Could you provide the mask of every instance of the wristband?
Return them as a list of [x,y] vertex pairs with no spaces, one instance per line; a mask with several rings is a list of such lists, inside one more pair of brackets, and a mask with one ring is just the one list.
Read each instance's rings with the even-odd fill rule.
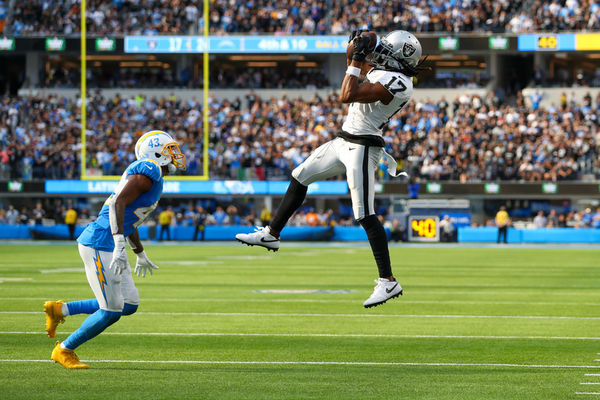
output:
[[356,76],[354,77],[359,77],[361,70],[362,69],[352,66],[348,66],[346,72],[347,75]]

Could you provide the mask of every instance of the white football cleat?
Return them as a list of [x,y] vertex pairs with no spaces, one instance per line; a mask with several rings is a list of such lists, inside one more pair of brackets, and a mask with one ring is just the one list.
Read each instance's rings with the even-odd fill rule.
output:
[[384,278],[380,278],[374,281],[377,283],[372,294],[363,304],[365,308],[377,306],[384,303],[388,300],[399,296],[403,294],[403,290],[400,284],[396,281],[390,281]]
[[280,239],[273,236],[270,232],[269,227],[265,227],[261,228],[257,227],[255,232],[247,234],[240,233],[235,236],[237,240],[247,245],[251,246],[255,245],[265,247],[267,250],[278,251],[280,244]]

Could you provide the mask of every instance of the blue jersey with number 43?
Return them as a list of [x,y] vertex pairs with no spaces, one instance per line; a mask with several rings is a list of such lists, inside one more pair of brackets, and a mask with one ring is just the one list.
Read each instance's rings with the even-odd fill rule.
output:
[[100,212],[96,221],[89,223],[77,240],[81,244],[98,250],[112,252],[114,248],[114,243],[111,230],[109,218],[109,207],[127,183],[128,179],[131,175],[144,175],[150,178],[153,183],[150,190],[142,194],[129,205],[125,209],[124,223],[123,228],[125,237],[131,235],[135,230],[156,207],[163,190],[163,179],[161,167],[153,160],[147,159],[144,159],[133,162],[124,172],[118,184],[111,195],[105,202]]

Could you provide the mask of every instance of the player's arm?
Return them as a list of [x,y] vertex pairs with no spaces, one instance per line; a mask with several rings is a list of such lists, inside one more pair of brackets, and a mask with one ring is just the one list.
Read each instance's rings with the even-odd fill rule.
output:
[[148,176],[136,174],[129,177],[124,187],[113,198],[109,205],[109,220],[115,246],[113,252],[110,268],[115,274],[120,275],[129,265],[129,263],[125,247],[126,243],[124,235],[124,224],[125,208],[132,203],[142,194],[151,189],[152,185],[152,181]]
[[123,235],[124,230],[123,228],[124,222],[125,208],[134,202],[138,197],[152,188],[153,181],[147,176],[139,174],[129,176],[126,184],[121,191],[117,194],[115,196],[109,207],[109,216],[111,229],[113,236],[118,234]]
[[358,35],[352,38],[354,49],[352,57],[352,61],[348,67],[340,91],[340,101],[344,103],[351,103],[355,102],[366,103],[370,103],[380,101],[385,104],[389,104],[392,100],[394,95],[378,82],[376,83],[364,82],[359,84],[359,77],[365,65],[365,58],[370,52],[369,48],[370,40],[368,37]]
[[136,228],[133,233],[129,236],[128,235],[127,240],[131,248],[135,254],[138,254],[144,251],[144,248],[140,240],[139,235],[138,229]]
[[[364,103],[370,103],[380,101],[384,104],[388,104],[393,100],[393,96],[381,83],[377,82],[376,83],[364,82],[359,84],[358,80],[358,76],[351,75],[347,73],[344,78],[340,93],[340,101],[344,103],[351,103],[355,102]],[[350,66],[358,68],[362,67],[361,63],[354,60]]]

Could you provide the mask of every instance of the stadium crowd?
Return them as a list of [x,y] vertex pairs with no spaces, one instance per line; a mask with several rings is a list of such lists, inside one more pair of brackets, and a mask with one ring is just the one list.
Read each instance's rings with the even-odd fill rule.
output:
[[[216,70],[211,73],[210,80],[210,87],[214,89],[231,88],[263,88],[267,89],[278,88],[292,89],[296,88],[313,89],[330,87],[329,81],[322,71],[308,70],[299,70],[283,71],[273,68],[263,68],[259,69],[247,68],[242,71],[236,70]],[[167,88],[171,89],[182,88],[202,88],[203,83],[201,79],[193,79],[188,68],[182,70],[178,77],[173,69],[151,69],[145,70],[119,69],[111,73],[95,69],[88,69],[87,88]],[[43,88],[78,88],[80,84],[80,73],[79,69],[63,68],[50,68],[42,73],[41,80]],[[447,79],[440,82],[431,82],[435,86],[443,86],[453,84],[455,88],[467,80],[463,79]]]
[[[581,179],[585,173],[600,176],[599,145],[600,94],[595,100],[588,94],[582,100],[566,94],[559,104],[544,108],[539,105],[540,97],[525,99],[519,94],[514,104],[506,103],[501,89],[484,98],[464,94],[452,100],[412,102],[393,117],[384,131],[386,149],[410,175],[428,180],[450,180],[469,182],[485,180],[554,181]],[[224,100],[210,99],[210,136],[209,140],[210,174],[213,179],[287,179],[293,168],[303,161],[314,148],[335,137],[345,118],[346,109],[334,92],[324,98],[316,96],[309,100],[291,99],[287,97],[264,99],[251,90],[243,99]],[[119,175],[134,158],[133,145],[142,132],[158,127],[173,134],[187,157],[187,174],[196,175],[202,172],[202,106],[199,100],[182,101],[174,97],[159,99],[142,97],[105,99],[96,94],[88,100],[87,165],[89,175]],[[72,178],[79,175],[80,126],[78,119],[78,102],[50,96],[45,98],[3,98],[0,104],[0,179]],[[388,179],[387,165],[382,162],[379,172],[380,180]]]
[[[262,33],[279,34],[344,34],[356,28],[365,28],[380,32],[401,29],[417,32],[517,32],[575,30],[600,30],[600,5],[597,0],[538,0],[531,2],[502,0],[498,1],[450,0],[375,1],[357,0],[310,0],[305,2],[297,0],[274,1],[269,0],[242,1],[238,0],[216,0],[211,2],[209,27],[212,34]],[[87,6],[87,29],[91,34],[102,35],[127,34],[140,35],[163,34],[191,34],[202,32],[202,6],[195,0],[89,0]],[[79,33],[79,2],[75,0],[26,0],[16,2],[12,19],[6,22],[13,34],[20,35],[75,34]]]

